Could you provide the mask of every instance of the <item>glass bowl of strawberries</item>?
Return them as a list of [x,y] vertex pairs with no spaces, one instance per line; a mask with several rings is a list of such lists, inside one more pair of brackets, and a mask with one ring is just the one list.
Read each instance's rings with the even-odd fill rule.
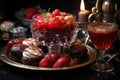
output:
[[60,47],[63,46],[68,45],[66,46],[70,45],[70,43],[74,41],[77,35],[77,32],[78,28],[77,30],[76,20],[75,16],[71,14],[69,14],[65,12],[60,11],[59,9],[56,9],[52,12],[47,12],[42,14],[38,14],[33,16],[33,20],[30,29],[31,27],[32,37],[36,39],[40,45],[44,45],[48,46],[49,50],[48,54],[49,53],[52,53],[50,52],[55,50],[52,49],[56,49],[55,51],[58,52],[60,51]]

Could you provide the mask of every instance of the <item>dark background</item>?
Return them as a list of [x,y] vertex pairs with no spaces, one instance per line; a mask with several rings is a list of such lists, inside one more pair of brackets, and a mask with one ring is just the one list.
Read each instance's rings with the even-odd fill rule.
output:
[[[0,7],[1,5],[2,9],[0,9],[0,11],[3,11],[1,12],[5,14],[3,15],[7,18],[6,19],[12,18],[14,17],[14,13],[22,8],[25,8],[33,6],[40,5],[41,8],[44,9],[49,10],[47,9],[51,8],[51,11],[57,8],[63,11],[72,13],[76,13],[77,10],[78,12],[80,8],[80,4],[81,0],[0,0]],[[83,0],[85,1],[86,9],[91,10],[92,7],[95,6],[96,0]],[[119,0],[113,0],[111,1],[115,1],[118,5],[119,2]],[[118,6],[118,10],[119,8],[119,4]]]

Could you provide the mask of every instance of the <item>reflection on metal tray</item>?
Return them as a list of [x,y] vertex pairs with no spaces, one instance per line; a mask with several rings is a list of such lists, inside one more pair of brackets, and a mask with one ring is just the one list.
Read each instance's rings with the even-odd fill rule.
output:
[[31,70],[35,70],[42,71],[40,70],[45,71],[50,71],[63,70],[71,70],[72,69],[84,67],[94,62],[96,58],[96,51],[92,48],[90,46],[86,45],[86,46],[88,50],[87,54],[89,55],[88,60],[84,62],[74,66],[59,68],[45,68],[33,66],[27,65],[21,64],[23,63],[16,62],[8,58],[5,52],[5,48],[2,52],[1,50],[0,56],[0,59],[4,62],[14,67],[25,69]]

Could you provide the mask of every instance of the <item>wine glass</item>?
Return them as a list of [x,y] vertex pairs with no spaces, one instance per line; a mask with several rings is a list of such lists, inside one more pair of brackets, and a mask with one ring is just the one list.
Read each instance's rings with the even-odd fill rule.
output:
[[114,41],[115,40],[115,36],[116,36],[118,30],[118,26],[116,24],[107,22],[97,22],[93,23],[89,23],[87,28],[88,30],[89,35],[92,42],[94,46],[98,51],[99,55],[98,53],[98,56],[96,60],[96,63],[92,65],[92,69],[96,71],[104,72],[108,72],[113,70],[114,69],[112,65],[105,59],[105,51],[109,49]]

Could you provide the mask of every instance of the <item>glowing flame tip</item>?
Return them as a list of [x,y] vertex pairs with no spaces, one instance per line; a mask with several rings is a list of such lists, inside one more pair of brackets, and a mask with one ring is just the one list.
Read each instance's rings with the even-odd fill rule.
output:
[[81,10],[85,10],[85,7],[84,0],[81,0],[80,9]]

